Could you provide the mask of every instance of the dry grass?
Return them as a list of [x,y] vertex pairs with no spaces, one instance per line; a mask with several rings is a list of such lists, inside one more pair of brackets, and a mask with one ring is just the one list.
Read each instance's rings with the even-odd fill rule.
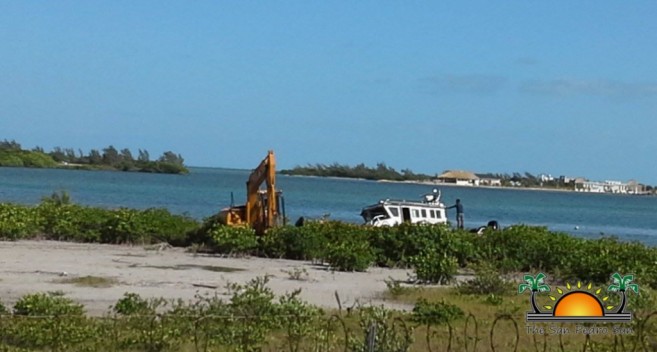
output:
[[198,269],[215,272],[228,272],[226,273],[242,271],[245,270],[240,268],[209,265],[184,264],[180,264],[178,265],[168,266],[146,265],[140,267],[168,270],[179,270]]
[[74,277],[57,280],[58,283],[71,284],[78,286],[84,287],[103,288],[107,288],[112,286],[118,283],[117,279],[112,278],[93,276],[84,276],[80,277]]
[[280,271],[286,274],[287,274],[290,280],[301,281],[308,281],[310,278],[309,274],[305,268],[299,267],[295,267],[289,270],[282,270]]

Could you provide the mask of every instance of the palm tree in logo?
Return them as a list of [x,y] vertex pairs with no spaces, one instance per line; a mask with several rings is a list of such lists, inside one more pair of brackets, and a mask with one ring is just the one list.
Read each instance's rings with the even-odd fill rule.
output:
[[546,274],[540,273],[535,277],[531,275],[525,275],[524,279],[527,283],[520,284],[518,288],[518,294],[530,289],[531,294],[531,302],[534,313],[540,313],[537,305],[535,300],[535,296],[537,292],[546,292],[550,291],[549,286],[544,283],[544,279],[546,278]]
[[622,276],[618,273],[612,274],[613,284],[608,287],[607,291],[612,292],[621,292],[622,298],[621,303],[617,312],[618,314],[623,313],[626,303],[626,290],[628,289],[634,291],[637,295],[639,291],[639,286],[636,284],[630,284],[634,279],[633,275]]

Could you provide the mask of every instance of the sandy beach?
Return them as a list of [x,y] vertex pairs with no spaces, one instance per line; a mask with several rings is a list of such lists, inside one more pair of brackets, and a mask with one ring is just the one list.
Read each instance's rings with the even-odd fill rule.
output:
[[[0,242],[0,298],[5,306],[10,307],[23,295],[36,292],[62,291],[68,297],[84,305],[89,315],[102,315],[127,292],[137,293],[144,297],[192,300],[196,294],[215,294],[227,296],[226,286],[229,282],[243,284],[258,276],[270,275],[269,286],[278,296],[301,287],[301,297],[308,302],[326,308],[338,308],[335,292],[339,295],[343,307],[351,307],[357,303],[378,305],[382,304],[395,309],[411,309],[412,307],[384,301],[380,295],[387,290],[385,279],[406,280],[412,270],[371,268],[365,273],[332,272],[323,266],[303,261],[257,258],[225,258],[191,253],[183,248],[172,248],[164,245],[147,247],[135,246],[69,243],[53,241],[20,241],[16,242]],[[116,281],[109,287],[88,287],[62,282],[85,276],[108,278]],[[290,273],[296,270],[302,272],[304,268],[307,273],[300,276],[304,280],[295,280]]]

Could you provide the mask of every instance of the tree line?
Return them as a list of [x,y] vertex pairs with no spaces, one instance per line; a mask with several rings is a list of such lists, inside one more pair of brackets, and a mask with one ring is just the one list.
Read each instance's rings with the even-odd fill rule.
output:
[[565,181],[565,178],[558,178],[542,179],[540,176],[534,175],[529,172],[519,173],[521,172],[515,172],[513,173],[489,173],[477,174],[477,176],[481,178],[499,179],[503,186],[531,187],[560,188],[567,188],[574,189],[574,184]]
[[[414,181],[424,181],[437,179],[438,175],[428,175],[414,172],[409,169],[403,169],[400,171],[388,166],[384,162],[380,162],[374,167],[369,167],[362,163],[352,167],[352,166],[335,163],[330,165],[320,164],[309,164],[306,166],[297,166],[288,170],[282,170],[280,174],[291,175],[330,177],[358,178],[372,180]],[[542,183],[539,177],[535,176],[528,172],[523,174],[516,172],[512,174],[487,173],[476,175],[481,178],[490,178],[501,179],[502,185],[509,186],[515,185],[529,187],[540,186]],[[559,187],[559,180],[553,180],[549,185]]]
[[188,173],[188,169],[184,165],[184,160],[182,156],[171,151],[164,152],[160,157],[152,160],[150,154],[147,150],[139,149],[136,157],[129,148],[118,149],[111,145],[100,150],[92,148],[88,154],[79,149],[55,147],[49,152],[38,146],[30,150],[24,150],[20,144],[14,140],[6,140],[0,141],[0,166],[29,167],[60,167],[86,169],[110,169],[124,171],[131,171],[161,173]]
[[351,166],[334,163],[330,165],[320,164],[301,166],[297,166],[292,169],[286,170],[282,170],[280,174],[291,175],[331,177],[336,177],[355,178],[371,180],[411,181],[423,181],[432,179],[434,177],[423,174],[416,174],[409,169],[405,169],[398,171],[382,162],[377,164],[375,168],[366,166],[362,163],[352,167]]

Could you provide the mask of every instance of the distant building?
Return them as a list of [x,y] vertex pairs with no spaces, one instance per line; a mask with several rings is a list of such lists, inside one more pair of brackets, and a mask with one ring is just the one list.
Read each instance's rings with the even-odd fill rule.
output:
[[502,183],[501,179],[497,178],[490,178],[482,177],[479,179],[479,183],[480,185],[491,186],[502,186]]
[[648,193],[645,185],[639,183],[635,180],[629,180],[627,184],[627,189],[629,194],[644,194]]
[[577,191],[595,193],[633,194],[645,194],[645,188],[635,180],[632,180],[626,183],[619,181],[612,180],[600,181],[591,181],[577,178],[575,182],[575,190]]
[[604,183],[605,192],[610,193],[628,193],[628,186],[627,184],[620,181],[604,181],[603,185]]
[[458,185],[478,186],[480,182],[480,178],[473,173],[468,171],[458,170],[450,170],[445,172],[437,177],[440,182],[446,183],[450,183]]
[[586,180],[582,181],[577,179],[576,184],[576,188],[584,192],[597,193],[604,193],[605,191],[604,184],[600,182],[594,181],[590,181]]
[[573,185],[579,184],[588,181],[587,179],[580,177],[578,177],[564,176],[563,175],[559,177],[559,181],[561,184],[568,185],[568,184]]

